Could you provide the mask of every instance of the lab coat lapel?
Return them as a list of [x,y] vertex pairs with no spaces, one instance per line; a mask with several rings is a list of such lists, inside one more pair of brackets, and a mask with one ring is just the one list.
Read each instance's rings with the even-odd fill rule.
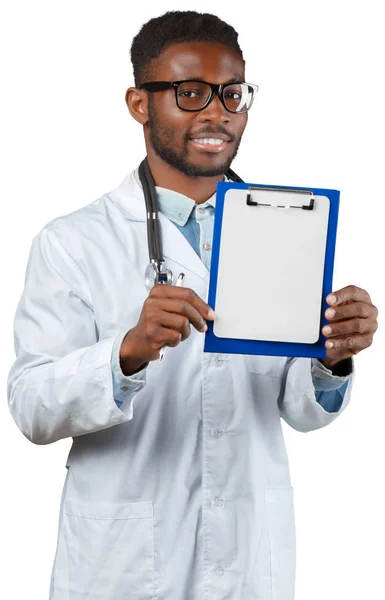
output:
[[[209,271],[179,229],[166,217],[159,212],[159,217],[161,232],[163,253],[166,263],[168,259],[180,265],[180,271],[188,270],[196,275],[205,281],[208,281]],[[177,274],[174,272],[174,279]]]

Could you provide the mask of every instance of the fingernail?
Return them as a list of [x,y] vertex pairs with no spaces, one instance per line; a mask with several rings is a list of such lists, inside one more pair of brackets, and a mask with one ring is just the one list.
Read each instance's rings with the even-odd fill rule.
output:
[[208,318],[210,319],[214,319],[215,317],[215,313],[210,307],[210,310],[208,312]]
[[333,347],[334,345],[334,343],[330,341],[327,341],[325,345],[327,349],[328,348],[329,349]]
[[324,335],[328,335],[332,332],[332,328],[328,326],[325,326],[322,331],[323,331]]
[[330,318],[334,318],[334,317],[336,313],[337,312],[333,309],[328,309],[325,314],[326,317],[330,319]]
[[202,332],[206,332],[208,328],[207,324],[206,323],[200,331]]
[[337,301],[337,300],[336,296],[332,295],[329,295],[326,300],[327,300],[328,303],[331,304],[331,305],[336,303]]

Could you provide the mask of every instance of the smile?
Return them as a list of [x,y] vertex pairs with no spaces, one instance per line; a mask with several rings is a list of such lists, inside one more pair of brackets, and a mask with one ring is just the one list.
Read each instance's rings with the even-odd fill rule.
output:
[[205,152],[218,153],[223,151],[227,147],[228,142],[221,139],[213,138],[201,138],[199,139],[194,139],[190,141],[195,148],[199,150],[204,150]]

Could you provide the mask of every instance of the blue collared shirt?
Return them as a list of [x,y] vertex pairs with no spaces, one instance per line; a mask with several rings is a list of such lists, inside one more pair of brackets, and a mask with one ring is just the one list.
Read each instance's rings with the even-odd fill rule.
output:
[[[212,240],[215,209],[215,194],[205,202],[199,205],[193,200],[177,192],[156,186],[159,209],[182,233],[208,269],[210,269]],[[333,375],[331,370],[327,369],[318,359],[312,359],[312,378],[317,401],[327,412],[338,412],[342,404],[345,392],[352,373],[342,377]],[[114,398],[117,405],[121,406],[126,396],[137,390],[141,389],[145,382],[145,369],[131,376],[125,376],[120,368],[119,353],[121,344],[126,332],[117,337],[114,344],[111,359]]]

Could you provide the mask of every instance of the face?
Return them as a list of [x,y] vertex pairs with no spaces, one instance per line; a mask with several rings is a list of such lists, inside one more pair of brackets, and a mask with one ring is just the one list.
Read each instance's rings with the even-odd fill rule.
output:
[[[164,91],[148,92],[148,119],[144,126],[146,141],[163,161],[187,175],[193,177],[212,177],[225,173],[236,156],[247,121],[247,113],[235,114],[227,111],[216,94],[208,106],[200,112],[187,112],[180,109],[176,104],[174,88]],[[221,84],[245,80],[244,63],[236,51],[221,44],[211,44],[203,42],[175,44],[163,52],[162,56],[150,65],[151,81],[166,81],[170,82],[192,78],[198,78],[211,83]],[[226,142],[213,146],[194,141],[195,137],[215,138],[217,133],[226,136]]]

